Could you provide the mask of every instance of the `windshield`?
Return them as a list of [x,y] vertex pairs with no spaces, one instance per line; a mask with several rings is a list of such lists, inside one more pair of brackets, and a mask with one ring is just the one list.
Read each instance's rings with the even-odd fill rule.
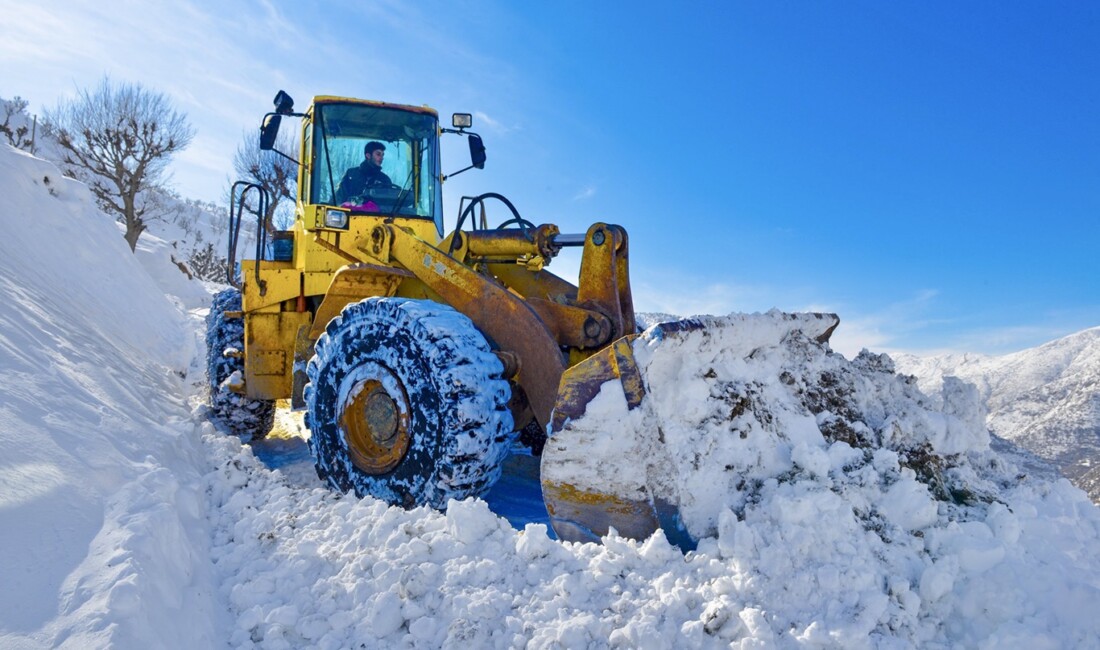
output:
[[441,225],[442,219],[437,143],[437,118],[433,115],[383,107],[347,103],[317,105],[313,123],[311,203],[346,206],[356,213],[379,214],[431,218]]

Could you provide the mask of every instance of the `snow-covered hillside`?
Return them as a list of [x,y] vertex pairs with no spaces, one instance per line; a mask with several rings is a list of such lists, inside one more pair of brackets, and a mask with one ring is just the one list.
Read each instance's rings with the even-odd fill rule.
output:
[[987,422],[993,432],[1054,463],[1074,483],[1087,490],[1094,501],[1100,503],[1100,327],[1082,331],[1035,348],[997,357],[971,354],[924,357],[896,355],[899,372],[915,375],[924,389],[937,391],[945,376],[955,376],[977,386],[989,409]]
[[[563,544],[550,539],[540,524],[516,530],[477,500],[452,503],[448,512],[399,508],[335,493],[267,466],[236,439],[220,435],[206,418],[200,337],[205,297],[177,279],[154,241],[141,256],[131,255],[112,220],[99,213],[84,187],[61,178],[54,166],[0,145],[0,209],[8,231],[0,243],[0,446],[0,648],[593,647],[855,647],[1090,647],[1100,635],[1100,510],[1068,482],[1025,470],[1022,455],[990,449],[977,392],[956,381],[927,396],[875,354],[849,362],[805,336],[776,337],[763,317],[714,318],[710,335],[642,339],[636,352],[663,383],[652,388],[687,488],[718,498],[690,502],[693,529],[703,535],[698,551],[683,555],[660,535],[641,543],[610,536],[601,544]],[[741,321],[754,323],[758,344],[728,337]]]
[[[206,559],[210,547],[202,482],[206,452],[195,433],[184,379],[197,348],[186,319],[128,248],[116,223],[97,209],[86,186],[64,178],[53,165],[0,144],[0,208],[6,228],[0,243],[0,364],[4,378],[0,408],[0,577],[0,647],[89,647],[157,645],[157,638],[188,638],[208,648],[223,636],[213,568]],[[168,259],[150,255],[146,260],[160,277],[171,278]]]
[[[139,247],[156,250],[158,255],[189,276],[225,283],[225,259],[227,255],[228,207],[182,198],[166,188],[154,187],[139,192],[137,204],[145,206],[144,220],[147,228],[139,242]],[[41,122],[34,124],[20,101],[0,98],[0,142],[8,142],[38,157],[63,167],[65,152],[49,129]],[[238,258],[254,256],[257,227],[255,219],[249,215],[241,225]]]

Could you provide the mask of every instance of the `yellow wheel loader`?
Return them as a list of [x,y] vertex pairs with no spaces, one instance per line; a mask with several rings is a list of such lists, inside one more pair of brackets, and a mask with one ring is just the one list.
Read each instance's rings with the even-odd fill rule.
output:
[[[448,499],[484,494],[500,475],[502,461],[518,442],[535,456],[583,410],[607,381],[616,381],[632,407],[646,392],[630,349],[636,329],[628,272],[628,236],[621,226],[596,222],[584,234],[562,234],[554,224],[530,224],[499,194],[463,198],[454,232],[444,233],[440,136],[448,134],[468,139],[472,167],[483,168],[486,152],[468,114],[454,114],[451,128],[440,127],[437,112],[431,108],[328,96],[317,96],[303,113],[294,112],[292,100],[281,90],[262,124],[260,147],[299,164],[294,228],[270,237],[259,223],[255,259],[242,260],[235,274],[236,247],[245,204],[261,215],[265,210],[245,197],[263,190],[247,182],[234,187],[229,250],[231,289],[216,297],[208,322],[209,365],[213,413],[234,432],[261,437],[270,427],[274,400],[289,399],[295,409],[305,409],[311,449],[319,476],[337,490],[375,496],[396,505],[445,507]],[[612,528],[639,539],[662,527],[672,540],[681,535],[675,511],[641,486],[614,493],[570,481],[570,470],[586,452],[563,444],[547,446],[541,461],[544,500],[555,532],[567,540],[596,540]],[[544,268],[565,247],[583,248],[579,280],[574,286]],[[285,117],[300,118],[300,146],[297,156],[273,149],[279,127]],[[502,201],[511,216],[494,228],[485,222],[485,201]],[[619,471],[610,466],[586,468],[587,473]],[[566,460],[555,461],[553,449],[568,451]]]

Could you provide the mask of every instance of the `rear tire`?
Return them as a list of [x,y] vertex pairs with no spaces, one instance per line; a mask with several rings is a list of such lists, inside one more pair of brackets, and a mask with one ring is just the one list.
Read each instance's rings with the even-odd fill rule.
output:
[[316,344],[315,355],[307,367],[309,382],[305,389],[306,422],[311,431],[310,446],[319,476],[342,493],[351,490],[361,497],[370,495],[396,505],[411,507],[425,504],[442,510],[449,500],[484,494],[498,480],[513,437],[513,420],[506,406],[511,394],[507,382],[499,377],[503,367],[471,320],[449,307],[431,301],[394,298],[371,298],[351,305],[330,322]]
[[225,319],[224,311],[239,311],[241,307],[241,295],[238,289],[227,289],[215,295],[206,321],[207,365],[211,409],[215,420],[231,433],[256,439],[262,438],[268,434],[273,426],[275,406],[275,401],[251,399],[228,389],[231,377],[237,372],[244,373],[243,359],[224,356],[224,352],[230,349],[244,351],[244,326],[242,318]]

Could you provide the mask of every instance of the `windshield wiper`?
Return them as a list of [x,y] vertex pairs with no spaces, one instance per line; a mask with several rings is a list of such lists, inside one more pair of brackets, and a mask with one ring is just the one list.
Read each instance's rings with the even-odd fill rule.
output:
[[409,174],[405,182],[402,186],[402,189],[397,198],[387,219],[391,219],[395,217],[399,207],[402,203],[405,197],[411,189],[411,184],[413,173],[413,169],[410,169]]

